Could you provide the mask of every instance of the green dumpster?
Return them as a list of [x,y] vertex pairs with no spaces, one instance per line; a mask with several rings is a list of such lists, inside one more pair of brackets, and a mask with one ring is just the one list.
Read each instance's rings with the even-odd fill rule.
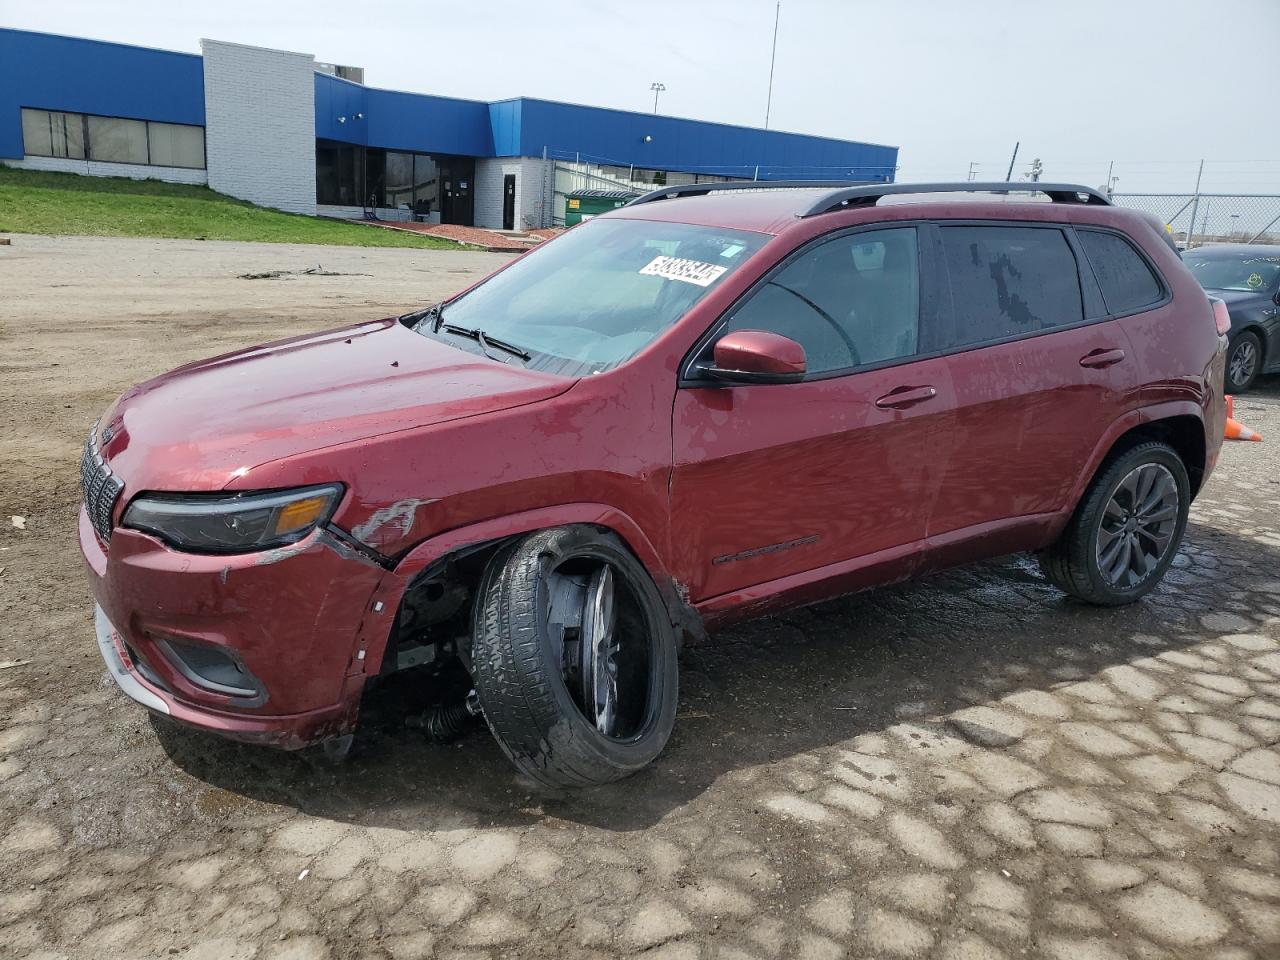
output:
[[571,227],[582,221],[623,206],[640,195],[632,191],[580,190],[566,194],[566,206],[564,220],[566,227]]

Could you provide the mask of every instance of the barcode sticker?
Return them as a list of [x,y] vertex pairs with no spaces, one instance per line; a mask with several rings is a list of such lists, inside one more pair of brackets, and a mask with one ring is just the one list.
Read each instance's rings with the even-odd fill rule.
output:
[[721,275],[727,271],[727,267],[695,260],[659,255],[638,272],[643,275],[649,275],[689,283],[703,287],[709,286]]

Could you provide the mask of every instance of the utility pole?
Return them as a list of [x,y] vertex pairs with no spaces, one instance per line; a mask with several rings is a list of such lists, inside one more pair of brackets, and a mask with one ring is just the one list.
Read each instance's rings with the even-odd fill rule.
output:
[[1104,187],[1103,189],[1108,198],[1111,196],[1113,181],[1113,176],[1114,160],[1109,161],[1108,171]]
[[1191,249],[1195,227],[1195,221],[1198,209],[1200,194],[1200,188],[1204,162],[1202,158],[1199,164],[1195,189],[1192,202],[1191,212],[1185,245],[1185,249]]
[[1012,172],[1016,158],[1020,145],[1020,141],[1015,143],[1015,145],[1006,176],[1006,182],[1010,182],[1011,178]]
[[764,124],[765,129],[769,128],[774,70],[776,59],[776,50],[778,30],[780,15],[781,0],[777,1],[775,12],[775,25],[773,36],[767,98],[766,113]]
[[975,180],[975,168],[978,162],[972,160],[969,164],[969,169],[967,179],[967,181],[971,182]]
[[660,93],[666,90],[665,84],[659,82],[655,82],[650,85],[650,90],[654,92],[654,106],[653,111],[656,116],[658,110],[658,102]]

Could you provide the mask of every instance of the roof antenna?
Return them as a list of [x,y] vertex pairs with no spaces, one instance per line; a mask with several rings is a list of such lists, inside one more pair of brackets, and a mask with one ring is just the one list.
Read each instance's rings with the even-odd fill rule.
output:
[[1020,141],[1015,143],[1015,145],[1006,176],[1005,182],[1009,182],[1011,180],[1011,176],[1014,165],[1020,144]]

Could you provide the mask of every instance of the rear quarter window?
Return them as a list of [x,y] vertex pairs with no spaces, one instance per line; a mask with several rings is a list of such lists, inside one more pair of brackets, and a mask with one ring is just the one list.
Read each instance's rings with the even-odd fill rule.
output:
[[1145,260],[1127,239],[1112,233],[1078,228],[1077,233],[1084,248],[1099,284],[1109,311],[1115,314],[1133,312],[1160,302],[1164,296],[1164,287]]

